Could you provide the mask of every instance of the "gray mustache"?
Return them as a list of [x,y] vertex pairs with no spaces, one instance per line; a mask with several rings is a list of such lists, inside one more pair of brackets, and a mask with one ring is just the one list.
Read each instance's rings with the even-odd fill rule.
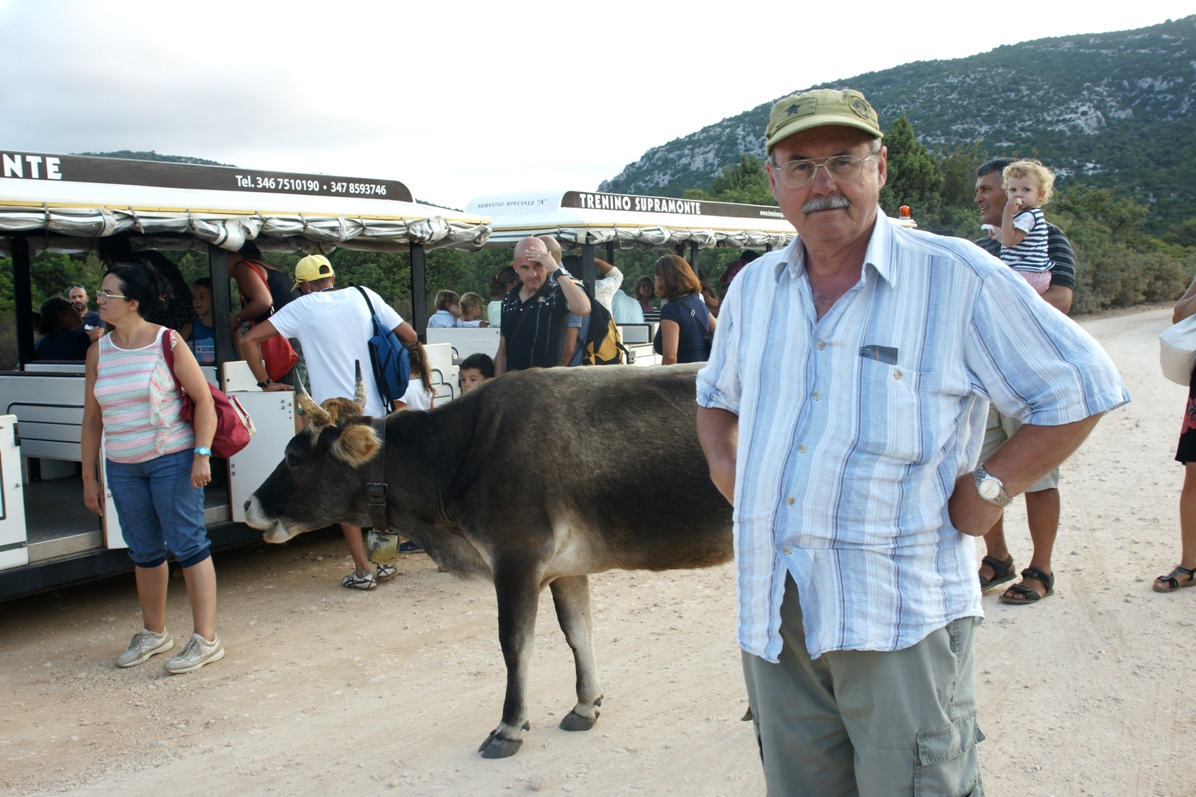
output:
[[820,197],[812,198],[803,205],[802,212],[807,214],[821,211],[851,207],[851,203],[846,197],[840,196],[834,197]]

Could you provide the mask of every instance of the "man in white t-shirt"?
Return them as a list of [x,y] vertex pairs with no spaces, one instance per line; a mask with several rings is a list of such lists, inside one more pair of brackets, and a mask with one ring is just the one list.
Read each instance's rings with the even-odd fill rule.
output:
[[[299,340],[305,357],[313,398],[318,404],[329,398],[354,396],[356,383],[355,364],[361,362],[366,395],[365,415],[376,417],[388,414],[392,408],[384,406],[370,366],[368,341],[374,335],[370,310],[357,288],[334,290],[335,275],[329,260],[322,255],[312,255],[299,260],[295,270],[296,286],[303,295],[277,311],[267,320],[255,326],[241,339],[242,349],[251,370],[265,391],[286,390],[291,387],[270,381],[260,354],[260,344],[279,334]],[[344,578],[343,586],[361,589],[373,589],[378,581],[369,570],[360,528],[341,524],[356,567],[355,572]],[[378,319],[405,343],[417,341],[416,332],[377,293],[365,287]],[[395,567],[378,565],[378,578],[388,578],[396,572]]]

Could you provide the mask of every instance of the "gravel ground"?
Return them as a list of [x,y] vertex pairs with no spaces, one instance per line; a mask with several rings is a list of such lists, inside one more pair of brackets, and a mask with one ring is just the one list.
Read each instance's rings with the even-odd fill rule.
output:
[[[505,682],[492,588],[441,573],[423,555],[403,558],[399,577],[372,593],[349,592],[338,585],[350,566],[339,534],[316,533],[280,546],[249,547],[218,554],[221,635],[229,652],[224,660],[186,677],[164,674],[161,657],[128,671],[112,664],[140,623],[132,577],[121,577],[4,604],[0,621],[0,782],[7,793],[142,794],[210,792],[316,794],[487,795],[544,791],[602,795],[762,795],[763,784],[750,723],[739,722],[746,706],[735,633],[733,568],[671,573],[613,572],[592,577],[596,647],[605,693],[602,718],[590,733],[565,733],[555,726],[574,704],[572,659],[545,592],[531,676],[529,710],[532,726],[518,755],[501,761],[482,761],[475,749],[498,721]],[[990,795],[1188,795],[1196,778],[1196,725],[1189,720],[1196,673],[1186,654],[1196,629],[1196,589],[1169,596],[1152,593],[1149,582],[1178,561],[1178,497],[1183,468],[1171,461],[1186,391],[1158,375],[1156,334],[1168,325],[1169,309],[1152,309],[1083,320],[1119,364],[1135,401],[1104,420],[1063,472],[1063,521],[1056,551],[1057,593],[1037,606],[1011,608],[985,595],[986,622],[978,632],[978,684],[984,777]],[[172,581],[167,622],[181,645],[191,629],[182,581]],[[1030,558],[1021,501],[1008,512],[1007,529],[1019,568]]]

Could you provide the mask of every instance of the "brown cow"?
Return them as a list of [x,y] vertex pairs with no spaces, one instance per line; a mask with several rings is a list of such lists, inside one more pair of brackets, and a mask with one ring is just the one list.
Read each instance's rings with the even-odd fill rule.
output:
[[[536,369],[509,374],[487,383],[446,406],[427,412],[398,412],[385,420],[384,456],[388,523],[420,544],[443,570],[493,581],[497,595],[500,641],[509,675],[501,722],[479,747],[486,758],[515,754],[528,727],[525,694],[539,595],[544,586],[551,588],[559,622],[575,655],[578,703],[559,725],[564,730],[587,730],[595,724],[602,695],[593,655],[588,574],[615,569],[662,570],[713,566],[732,558],[731,508],[712,484],[696,434],[695,376],[700,365],[663,368]],[[304,395],[299,396],[314,424],[288,443],[285,459],[246,504],[248,524],[264,530],[267,542],[284,542],[299,533],[339,523],[370,525],[366,489],[370,461],[384,448],[368,418],[342,412],[334,419]]]

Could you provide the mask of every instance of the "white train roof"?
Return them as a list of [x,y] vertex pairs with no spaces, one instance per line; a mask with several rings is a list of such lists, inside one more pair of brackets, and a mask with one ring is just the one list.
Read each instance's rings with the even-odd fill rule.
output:
[[228,167],[7,151],[0,150],[0,254],[7,254],[7,234],[27,233],[32,248],[77,251],[91,248],[95,239],[127,231],[155,248],[184,248],[211,243],[235,251],[246,240],[256,240],[263,250],[327,252],[337,247],[379,251],[403,250],[415,243],[431,249],[446,246],[479,249],[491,234],[487,217],[415,202],[408,188],[399,181],[263,171]]
[[466,206],[466,213],[483,214],[491,218],[493,230],[487,244],[511,246],[528,235],[552,234],[563,242],[574,244],[594,244],[615,242],[622,247],[667,248],[677,244],[696,242],[699,247],[783,247],[795,236],[795,231],[776,207],[639,195],[557,190],[506,194],[475,197]]

